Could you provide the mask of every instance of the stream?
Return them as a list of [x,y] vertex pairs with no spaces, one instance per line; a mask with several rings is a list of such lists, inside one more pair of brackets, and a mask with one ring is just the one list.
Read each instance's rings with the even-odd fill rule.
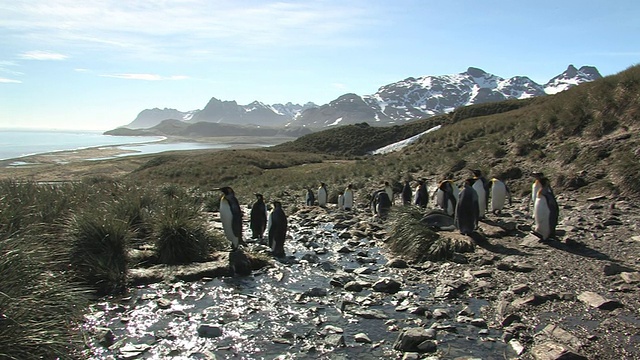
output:
[[[435,297],[433,287],[420,281],[421,267],[398,268],[385,266],[389,260],[381,247],[385,224],[363,212],[352,213],[320,208],[314,211],[300,212],[289,216],[288,238],[285,247],[287,257],[246,277],[206,278],[196,282],[158,283],[133,289],[123,298],[108,298],[94,304],[86,317],[85,329],[94,335],[88,337],[87,358],[97,359],[357,359],[402,358],[403,352],[394,349],[394,343],[404,327],[435,329],[436,359],[496,359],[515,358],[515,352],[501,340],[502,332],[487,327],[481,318],[481,309],[487,302],[478,299],[450,300]],[[391,279],[400,284],[400,290],[374,291],[374,284],[383,279]],[[357,230],[366,226],[378,228],[373,237]],[[100,331],[111,333],[112,341],[100,344]],[[251,242],[248,246],[254,251],[268,251],[267,247]],[[349,282],[361,285],[362,290],[343,288]],[[251,238],[246,225],[245,239]],[[451,266],[448,262],[436,266]]]

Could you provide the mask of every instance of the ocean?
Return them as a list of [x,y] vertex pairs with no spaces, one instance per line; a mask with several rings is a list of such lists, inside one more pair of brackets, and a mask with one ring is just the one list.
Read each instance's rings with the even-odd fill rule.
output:
[[109,136],[97,131],[68,131],[46,130],[2,130],[0,132],[0,160],[15,159],[31,155],[72,150],[76,150],[99,147],[113,146],[134,152],[119,156],[149,154],[177,150],[188,150],[216,148],[220,149],[228,147],[227,145],[190,142],[172,143],[158,143],[166,138],[158,136],[141,137],[137,136]]

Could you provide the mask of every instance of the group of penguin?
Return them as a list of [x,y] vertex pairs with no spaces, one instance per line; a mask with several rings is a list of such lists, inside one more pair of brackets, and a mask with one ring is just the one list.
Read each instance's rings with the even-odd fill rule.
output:
[[[274,201],[272,210],[269,213],[262,194],[256,193],[256,200],[251,209],[250,216],[250,228],[252,232],[252,237],[257,239],[263,242],[265,230],[267,233],[268,245],[275,257],[282,257],[285,255],[284,246],[287,229],[287,218],[282,208],[282,204],[278,201]],[[238,250],[240,245],[246,245],[242,238],[242,220],[243,214],[238,201],[232,188],[228,186],[216,189],[222,192],[222,196],[220,202],[220,216],[225,236],[231,243],[232,252]]]
[[[460,189],[452,180],[442,180],[430,198],[435,198],[437,206],[454,219],[455,227],[464,235],[471,235],[477,230],[479,220],[485,218],[485,213],[489,210],[496,215],[500,214],[508,199],[511,205],[511,193],[504,182],[496,178],[486,179],[480,170],[472,170],[473,177],[467,178]],[[268,239],[268,245],[274,256],[281,257],[285,255],[284,246],[287,229],[287,218],[279,201],[274,201],[272,210],[268,212],[263,195],[256,193],[256,200],[251,209],[250,222],[252,237],[262,241],[266,230]],[[555,236],[559,213],[559,207],[549,181],[541,172],[535,172],[531,198],[533,205],[532,215],[535,225],[533,233],[545,241]],[[226,238],[231,242],[232,251],[236,251],[243,242],[242,237],[242,211],[234,192],[230,186],[217,189],[223,193],[220,203],[220,217]],[[375,215],[385,218],[392,206],[394,193],[390,184],[386,181],[384,188],[376,191],[372,194],[369,206]],[[404,205],[414,204],[425,208],[429,200],[426,179],[418,180],[414,195],[409,181],[405,182],[401,195]],[[343,193],[338,196],[338,208],[349,211],[354,207],[354,192],[350,183]],[[319,206],[327,206],[328,194],[326,184],[322,182],[317,191],[317,202]],[[306,203],[309,206],[315,205],[315,195],[311,188],[307,188]]]
[[[505,205],[507,198],[511,202],[511,194],[505,183],[495,177],[488,181],[479,170],[472,170],[473,176],[465,180],[461,188],[457,187],[451,179],[440,182],[434,194],[437,206],[449,215],[454,217],[454,221],[461,234],[470,235],[477,229],[479,220],[485,218],[485,213],[489,210],[496,215],[500,214]],[[559,215],[559,207],[549,181],[542,173],[536,172],[532,174],[534,178],[531,199],[533,206],[532,214],[535,225],[533,233],[544,241],[554,237]],[[426,207],[426,188],[422,179],[416,189],[415,204]],[[403,190],[403,199],[406,199]]]

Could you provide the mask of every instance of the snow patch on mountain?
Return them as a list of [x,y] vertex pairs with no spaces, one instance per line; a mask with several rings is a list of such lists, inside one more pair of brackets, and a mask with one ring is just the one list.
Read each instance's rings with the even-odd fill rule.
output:
[[400,141],[383,147],[378,149],[371,152],[371,154],[376,155],[381,154],[385,154],[401,150],[407,146],[414,143],[421,137],[426,134],[437,130],[441,128],[441,125],[438,125],[423,132],[406,139]]

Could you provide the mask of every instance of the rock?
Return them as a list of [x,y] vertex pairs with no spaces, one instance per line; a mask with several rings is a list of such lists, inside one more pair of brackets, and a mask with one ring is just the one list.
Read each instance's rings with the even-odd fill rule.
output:
[[483,328],[487,328],[487,323],[485,319],[481,318],[475,318],[470,321],[470,323],[471,325],[476,327]]
[[328,334],[324,339],[325,344],[335,347],[344,347],[345,345],[345,340],[343,335],[341,334]]
[[361,283],[357,281],[351,281],[344,285],[344,289],[351,292],[359,292],[363,290],[363,287]]
[[301,260],[306,261],[309,263],[315,264],[320,262],[320,259],[318,255],[311,253],[307,253],[301,257]]
[[604,265],[603,270],[604,274],[607,276],[611,276],[619,274],[623,272],[634,272],[637,270],[615,263],[609,263]]
[[405,352],[403,355],[402,360],[419,360],[420,358],[420,354],[416,352]]
[[344,254],[353,252],[353,250],[346,246],[344,246],[340,248],[336,251],[339,253],[343,253]]
[[315,287],[306,291],[301,295],[304,297],[323,297],[327,296],[327,290],[323,288]]
[[403,269],[408,267],[408,265],[406,261],[402,259],[392,259],[388,261],[385,266],[387,267],[394,268],[401,268]]
[[99,344],[107,348],[114,344],[115,340],[115,335],[111,329],[109,328],[103,327],[99,327],[94,330],[96,339]]
[[548,300],[546,297],[536,294],[535,294],[520,298],[516,299],[509,305],[515,309],[520,309],[524,307],[525,306],[537,306],[542,304]]
[[158,308],[163,309],[167,309],[171,307],[171,300],[165,298],[161,298],[156,301]]
[[250,275],[252,270],[251,266],[251,262],[245,252],[241,249],[238,249],[229,253],[229,267],[230,271],[233,275],[246,276]]
[[354,335],[354,339],[356,343],[365,343],[369,344],[372,343],[371,339],[364,333],[359,333]]
[[531,350],[531,354],[535,360],[588,360],[588,358],[579,354],[568,348],[560,344],[553,342],[548,341],[534,346]]
[[213,338],[222,336],[223,332],[221,327],[217,325],[209,324],[202,324],[197,328],[197,332],[200,337],[209,338]]
[[464,284],[456,282],[446,282],[437,286],[434,292],[434,298],[439,299],[451,299],[458,295],[463,288],[464,288]]
[[640,281],[640,273],[636,272],[623,272],[619,274],[621,275],[620,276],[625,283],[630,284],[639,283]]
[[488,269],[484,269],[482,270],[472,271],[471,274],[473,277],[478,278],[482,278],[491,277],[493,273],[492,270]]
[[425,352],[419,348],[419,345],[426,341],[432,340],[431,334],[427,333],[426,329],[419,327],[412,328],[406,328],[402,330],[393,344],[393,349],[404,352]]
[[575,336],[563,329],[558,326],[553,324],[548,324],[542,331],[546,334],[553,337],[560,342],[571,346],[577,349],[581,348],[583,345],[581,341]]
[[334,334],[341,334],[345,331],[341,328],[336,326],[330,325],[326,325],[322,330],[320,333],[323,335]]
[[[540,238],[532,234],[529,234],[520,242],[520,246],[528,248],[537,248],[544,249],[549,247],[540,241]],[[530,229],[528,230],[520,230],[523,231],[529,231]]]
[[527,273],[532,271],[536,269],[535,268],[534,266],[526,263],[520,262],[512,262],[502,261],[498,263],[497,267],[499,270],[508,271],[520,272]]
[[354,270],[354,273],[360,275],[366,275],[371,274],[375,271],[372,268],[368,267],[361,267]]
[[120,355],[119,359],[126,359],[124,360],[133,359],[138,357],[152,347],[146,344],[127,344],[119,349]]
[[373,288],[374,291],[387,293],[392,294],[396,293],[400,290],[401,284],[397,281],[392,279],[384,278],[386,279],[381,279],[374,283]]
[[615,300],[607,299],[600,295],[594,292],[586,291],[577,296],[579,300],[590,306],[603,310],[613,310],[619,307],[622,307],[622,305],[619,301]]
[[515,314],[510,314],[508,315],[502,319],[501,323],[500,321],[501,326],[506,327],[512,324],[512,323],[521,321],[521,317],[519,315]]
[[366,319],[386,319],[389,317],[382,310],[368,309],[350,309],[349,311],[355,315],[357,315]]
[[336,275],[330,280],[330,284],[333,286],[338,287],[343,287],[348,283],[352,281],[355,281],[355,278],[351,275],[345,273],[341,273]]
[[519,295],[523,294],[529,291],[530,289],[528,285],[524,284],[516,284],[511,286],[510,286],[509,290],[513,292],[514,294]]
[[434,310],[432,314],[434,319],[448,319],[451,317],[449,311],[446,309],[439,308]]
[[423,353],[432,353],[436,351],[437,349],[437,345],[436,341],[432,340],[426,340],[421,343],[417,346],[418,350]]

